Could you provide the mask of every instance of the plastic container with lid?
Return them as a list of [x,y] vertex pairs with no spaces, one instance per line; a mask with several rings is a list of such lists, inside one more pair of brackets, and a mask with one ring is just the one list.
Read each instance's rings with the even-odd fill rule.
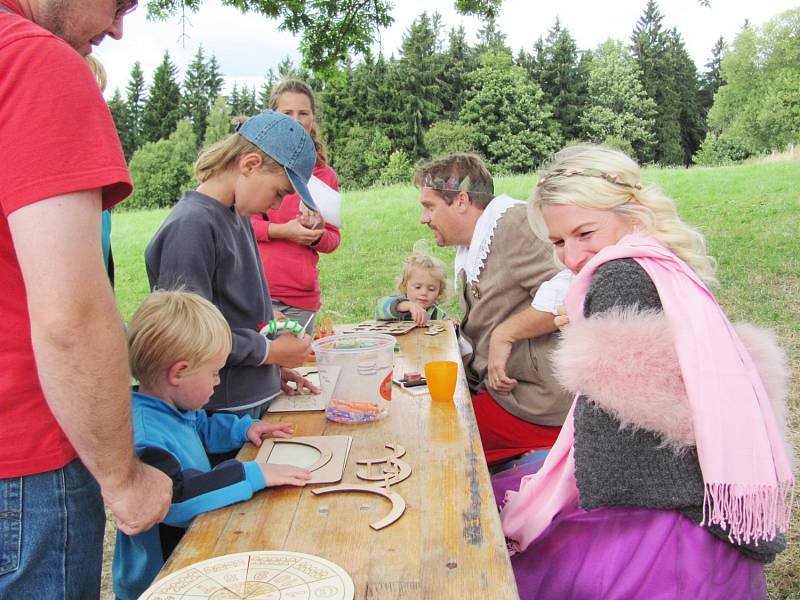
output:
[[392,394],[392,378],[395,339],[390,335],[378,333],[353,333],[326,337],[313,342],[312,347],[315,354],[322,386],[333,386],[326,408],[326,417],[333,421],[350,424],[374,422],[388,415]]

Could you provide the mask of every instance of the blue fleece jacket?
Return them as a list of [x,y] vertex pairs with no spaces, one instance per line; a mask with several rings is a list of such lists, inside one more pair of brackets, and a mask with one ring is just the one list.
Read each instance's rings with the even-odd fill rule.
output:
[[[185,529],[196,515],[248,499],[266,485],[259,465],[253,462],[225,461],[212,470],[206,452],[225,452],[239,448],[247,441],[246,432],[255,421],[251,417],[220,413],[209,416],[203,411],[181,412],[155,397],[133,392],[133,427],[136,452],[143,461],[158,468],[173,479],[173,500],[164,524]],[[118,530],[112,568],[114,593],[122,600],[137,599],[152,582],[164,563],[158,526],[135,536],[128,536]]]

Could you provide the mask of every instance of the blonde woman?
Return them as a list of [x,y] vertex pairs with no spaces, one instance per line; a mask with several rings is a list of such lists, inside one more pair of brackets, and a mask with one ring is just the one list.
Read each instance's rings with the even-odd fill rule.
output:
[[562,149],[543,169],[529,206],[529,217],[537,235],[551,242],[560,261],[576,274],[565,302],[570,323],[554,358],[560,382],[576,395],[562,432],[540,470],[509,487],[502,518],[504,530],[518,553],[512,558],[521,597],[574,599],[689,598],[764,598],[766,591],[763,566],[785,547],[789,497],[794,483],[787,449],[771,402],[784,401],[788,372],[772,336],[751,326],[733,328],[709,289],[714,283],[715,260],[708,256],[702,235],[679,218],[673,201],[641,182],[638,164],[622,153],[605,147],[585,144]]
[[[308,331],[314,331],[314,318],[321,305],[321,295],[318,265],[320,253],[332,253],[339,247],[340,231],[333,224],[323,222],[319,214],[311,216],[304,209],[299,197],[295,194],[289,194],[281,205],[267,212],[267,220],[260,216],[253,217],[252,221],[265,274],[270,290],[274,309],[288,317],[302,323],[309,322]],[[328,163],[327,151],[319,131],[318,119],[319,111],[313,89],[301,79],[287,78],[277,83],[271,92],[270,109],[296,119],[313,139],[316,150],[316,162],[311,174],[325,184],[338,192],[338,177]]]

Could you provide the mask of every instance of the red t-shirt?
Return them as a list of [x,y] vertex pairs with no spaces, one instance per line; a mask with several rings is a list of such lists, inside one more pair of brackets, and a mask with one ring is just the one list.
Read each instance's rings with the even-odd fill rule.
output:
[[[321,239],[313,246],[308,246],[282,239],[270,240],[268,234],[268,223],[284,224],[296,218],[300,211],[300,198],[296,193],[284,197],[279,208],[268,211],[269,221],[264,221],[260,215],[251,218],[271,298],[279,300],[290,306],[309,311],[318,311],[321,305],[321,296],[318,265],[319,258],[318,253],[331,253],[338,248],[340,241],[340,229],[326,222]],[[312,174],[333,189],[338,191],[338,178],[334,170],[326,164],[316,164]]]
[[[60,39],[20,16],[0,11],[0,210],[0,444],[0,478],[16,477],[60,468],[77,456],[49,409],[40,386],[33,354],[25,289],[9,230],[8,216],[16,210],[41,200],[71,192],[102,188],[104,209],[126,198],[132,189],[125,161],[112,119],[94,78],[80,55]],[[19,8],[10,0],[2,0],[3,4],[19,12]]]

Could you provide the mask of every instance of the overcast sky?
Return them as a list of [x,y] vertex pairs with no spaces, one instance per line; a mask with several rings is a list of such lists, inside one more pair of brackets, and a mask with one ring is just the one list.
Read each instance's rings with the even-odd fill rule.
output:
[[[255,14],[242,15],[237,9],[222,6],[218,0],[205,0],[199,13],[183,19],[175,17],[163,22],[148,22],[145,18],[145,0],[140,0],[140,7],[125,19],[125,35],[121,41],[106,39],[96,51],[109,73],[108,98],[118,86],[123,92],[134,62],[140,60],[148,84],[166,49],[179,71],[179,78],[201,44],[207,56],[214,54],[226,79],[226,92],[234,83],[260,86],[269,67],[275,68],[282,58],[288,56],[299,65],[298,39],[288,33],[278,31],[276,22]],[[515,53],[522,48],[530,51],[535,41],[552,27],[557,16],[576,40],[579,49],[593,48],[610,37],[627,42],[634,26],[645,6],[647,0],[616,0],[612,2],[593,0],[504,0],[497,24]],[[710,58],[712,46],[720,36],[731,42],[746,19],[758,26],[784,11],[800,5],[800,0],[711,0],[711,8],[704,8],[695,0],[662,0],[659,4],[666,27],[676,27],[683,37],[688,51],[701,71]],[[455,14],[452,0],[396,0],[393,14],[395,21],[391,28],[379,31],[375,49],[382,49],[385,55],[397,54],[404,34],[413,20],[424,10],[441,12],[446,28],[464,25],[470,43],[474,43],[481,24],[478,19]]]

